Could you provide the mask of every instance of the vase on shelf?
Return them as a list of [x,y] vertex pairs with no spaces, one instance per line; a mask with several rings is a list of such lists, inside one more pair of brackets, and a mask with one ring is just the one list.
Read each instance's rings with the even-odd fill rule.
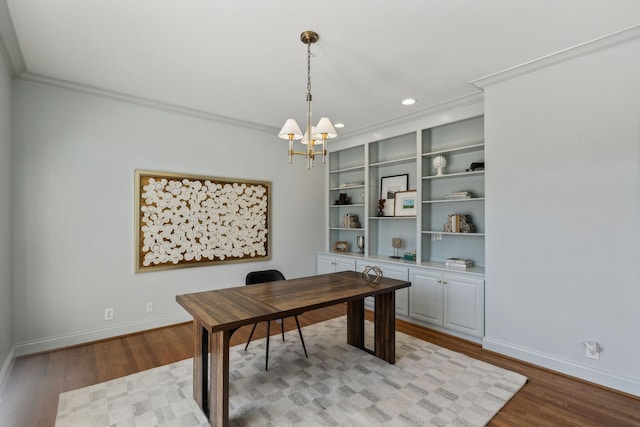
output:
[[447,162],[445,157],[443,156],[435,156],[432,163],[434,168],[438,169],[437,170],[436,176],[442,176],[443,174],[443,168],[446,166]]

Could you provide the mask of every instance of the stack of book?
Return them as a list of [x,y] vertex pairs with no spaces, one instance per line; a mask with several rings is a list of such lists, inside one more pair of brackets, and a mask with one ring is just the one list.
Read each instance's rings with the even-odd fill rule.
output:
[[446,261],[445,266],[448,268],[452,268],[464,270],[473,266],[473,261],[468,259],[454,258],[448,258]]
[[456,191],[458,192],[453,192],[445,197],[447,198],[445,199],[469,199],[473,197],[474,197],[472,192],[466,191]]

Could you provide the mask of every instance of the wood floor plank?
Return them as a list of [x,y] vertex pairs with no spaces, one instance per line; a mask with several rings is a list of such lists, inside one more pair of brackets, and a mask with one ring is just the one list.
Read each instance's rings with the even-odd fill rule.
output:
[[[193,357],[193,334],[191,322],[169,327],[16,359],[0,394],[0,427],[54,427],[59,393],[120,377],[143,370]],[[494,427],[533,426],[557,426],[596,427],[611,426],[640,427],[640,398],[611,390],[484,350],[479,345],[409,323],[397,319],[397,330],[469,356],[526,375],[530,380],[494,418],[488,425]],[[337,305],[307,312],[299,316],[301,327],[346,314],[345,305]],[[245,344],[251,330],[251,325],[238,329],[231,338],[230,345]],[[254,339],[263,338],[267,332],[263,321],[256,329]],[[272,325],[273,340],[280,339],[280,327]],[[285,321],[285,330],[296,329],[292,318]],[[367,311],[367,319],[374,317]]]

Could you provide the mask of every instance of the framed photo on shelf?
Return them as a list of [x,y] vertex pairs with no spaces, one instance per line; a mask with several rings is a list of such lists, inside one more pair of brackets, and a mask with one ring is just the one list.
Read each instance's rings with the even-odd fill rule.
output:
[[381,178],[380,193],[380,199],[385,199],[383,211],[383,216],[394,216],[395,197],[395,193],[405,191],[407,191],[408,185],[408,174],[400,174],[402,175],[386,176]]
[[348,252],[349,248],[349,243],[346,241],[336,241],[334,245],[334,252],[339,252],[344,253]]
[[395,203],[394,216],[417,216],[417,190],[412,190],[410,191],[400,191],[395,193]]

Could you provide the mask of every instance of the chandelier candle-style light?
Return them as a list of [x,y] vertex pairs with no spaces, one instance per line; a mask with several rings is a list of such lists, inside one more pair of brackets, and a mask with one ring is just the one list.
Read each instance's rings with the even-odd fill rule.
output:
[[[300,37],[301,41],[307,45],[307,93],[306,97],[307,103],[307,130],[303,135],[297,123],[294,119],[288,119],[281,130],[278,135],[280,138],[289,140],[289,163],[292,163],[293,155],[304,155],[307,159],[307,169],[313,168],[313,162],[316,155],[322,155],[323,164],[325,162],[326,150],[326,140],[338,136],[330,120],[326,117],[321,118],[315,127],[311,125],[312,111],[311,76],[311,45],[319,40],[319,36],[316,32],[310,31],[303,31]],[[294,151],[293,144],[293,140],[301,140],[300,142],[306,145],[306,151]],[[315,151],[315,146],[321,144],[323,148],[319,151]]]

